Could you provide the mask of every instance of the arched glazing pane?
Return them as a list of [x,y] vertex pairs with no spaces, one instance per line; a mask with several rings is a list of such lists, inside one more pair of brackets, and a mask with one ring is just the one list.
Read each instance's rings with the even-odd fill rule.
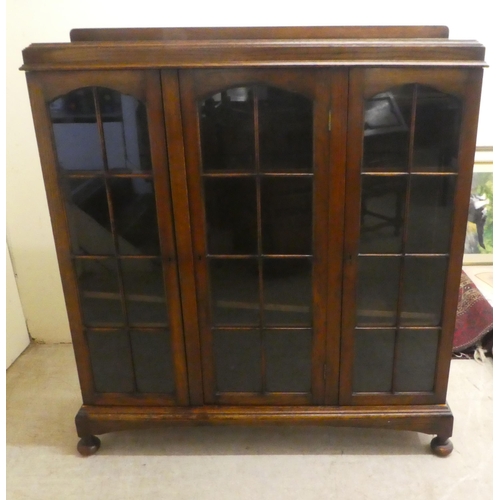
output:
[[300,94],[264,85],[253,85],[228,89],[217,93],[202,101],[200,108],[200,129],[203,171],[247,171],[288,172],[293,171],[312,172],[313,158],[313,102]]
[[104,169],[128,172],[151,170],[151,161],[147,123],[146,106],[132,96],[123,94],[113,90],[101,87],[85,87],[71,92],[52,101],[48,107],[52,123],[56,152],[60,167],[66,171],[100,171]]
[[248,87],[239,87],[226,90],[213,95],[202,102],[200,108],[200,128],[203,171],[246,171],[255,169],[254,107],[254,95],[252,89]]
[[456,172],[458,168],[458,159],[459,139],[461,120],[461,101],[456,97],[422,85],[417,85],[413,162],[412,169],[416,171],[437,171]]
[[363,171],[406,171],[408,168],[413,94],[413,85],[408,85],[378,94],[365,102],[365,113],[364,117],[365,123],[364,134]]
[[313,158],[313,110],[312,101],[302,95],[271,87],[259,87],[259,114],[260,156],[261,168],[265,171],[305,171],[312,172]]
[[312,367],[313,249],[313,102],[307,98],[296,93],[259,84],[222,90],[202,101],[199,108],[202,183],[205,219],[208,268],[210,311],[209,325],[213,333],[214,370],[217,392],[310,392]]
[[72,91],[56,99],[50,103],[49,108],[53,131],[56,152],[59,165],[62,169],[69,171],[86,170],[102,170],[104,166],[104,161],[102,156],[93,88],[87,87]]
[[363,171],[457,172],[458,167],[458,155],[462,108],[461,101],[456,97],[424,85],[408,84],[378,94],[365,101]]

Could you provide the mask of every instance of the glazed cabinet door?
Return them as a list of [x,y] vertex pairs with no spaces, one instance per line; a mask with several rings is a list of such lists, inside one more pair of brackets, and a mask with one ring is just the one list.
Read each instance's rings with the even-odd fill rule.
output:
[[[329,186],[339,179],[329,177],[330,135],[339,131],[345,120],[345,105],[340,104],[340,88],[345,88],[346,72],[310,69],[215,69],[180,71],[181,98],[195,268],[203,379],[203,400],[209,404],[283,404],[290,405],[323,404],[325,396],[325,382],[328,257]],[[336,199],[334,205],[342,211],[343,199]]]
[[469,199],[481,78],[481,70],[421,70],[355,69],[350,73],[345,258],[341,364],[341,404],[385,404],[444,403],[450,359]]
[[51,216],[83,396],[85,404],[113,404],[188,405],[187,381],[170,191],[160,79],[159,71],[101,71],[27,74]]

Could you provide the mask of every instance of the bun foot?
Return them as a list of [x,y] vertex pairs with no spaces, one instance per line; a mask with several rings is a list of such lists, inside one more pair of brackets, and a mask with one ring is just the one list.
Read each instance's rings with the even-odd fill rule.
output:
[[453,450],[453,445],[449,438],[444,439],[437,436],[431,440],[431,448],[433,453],[437,456],[441,457],[445,457],[449,455]]
[[77,445],[77,449],[79,453],[83,456],[90,456],[96,453],[100,447],[101,442],[99,438],[93,435],[89,435],[91,436],[82,437],[79,441]]

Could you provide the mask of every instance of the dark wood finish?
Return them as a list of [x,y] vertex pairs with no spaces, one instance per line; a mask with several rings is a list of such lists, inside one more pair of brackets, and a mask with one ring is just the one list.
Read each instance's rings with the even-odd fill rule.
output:
[[[430,447],[437,456],[447,456],[452,450],[453,415],[445,403],[474,155],[485,47],[474,41],[448,41],[448,28],[440,26],[394,27],[348,27],[74,29],[69,44],[33,44],[24,50],[23,56],[48,202],[84,404],[75,418],[79,438],[78,451],[88,457],[101,446],[96,434],[174,424],[310,424],[410,430],[435,435]],[[129,260],[161,259],[168,312],[176,394],[141,392],[96,392],[73,261],[104,264],[111,255],[73,255],[62,184],[65,179],[82,180],[98,178],[111,202],[111,180],[117,178],[143,182],[154,179],[160,255],[120,255],[114,210],[110,203],[108,213],[118,270]],[[229,172],[214,170],[202,172],[198,101],[229,87],[263,84],[301,94],[313,101],[313,171],[269,173],[257,162],[255,171]],[[264,385],[253,392],[218,392],[214,367],[213,333],[238,330],[237,335],[261,329],[258,371],[263,381],[270,369],[262,349],[264,317],[264,259],[303,259],[312,265],[313,321],[311,325],[270,327],[277,332],[312,333],[311,392],[269,392]],[[356,298],[359,258],[448,258],[440,325],[407,325],[398,320],[390,329],[397,333],[391,355],[392,387],[386,392],[354,392],[355,332],[383,334],[387,326],[356,323]],[[458,98],[462,106],[457,171],[412,172],[410,158],[407,171],[362,172],[365,99],[405,84],[424,85]],[[255,254],[207,254],[202,182],[225,178],[254,182],[258,193],[269,177],[313,180],[313,250],[295,254],[266,254],[262,234],[262,206],[256,201],[257,239]],[[152,171],[125,172],[108,169],[105,136],[106,119],[96,98],[97,127],[104,167],[101,171],[65,171],[59,170],[48,107],[50,101],[78,88],[103,86],[134,97],[146,105]],[[408,188],[412,179],[453,179],[455,190],[449,249],[443,252],[409,253],[408,226],[402,228],[402,248],[394,253],[359,252],[362,178],[371,182],[376,176],[399,176]],[[208,262],[224,259],[233,263],[258,261],[259,325],[211,325]],[[393,381],[403,358],[397,346],[405,331],[438,337],[433,388],[400,392]],[[119,272],[116,290],[95,292],[93,298],[111,298],[125,308],[127,301],[124,278]],[[403,312],[404,266],[399,271],[396,313]],[[122,326],[116,323],[91,327],[92,335],[114,333]],[[254,153],[260,151],[258,108],[254,99]],[[146,317],[142,330],[150,334],[162,330]],[[407,198],[401,209],[407,216],[412,206]],[[409,137],[417,129],[414,112]],[[130,353],[131,332],[127,332]]]
[[218,67],[315,66],[441,66],[461,67],[470,66],[484,66],[484,47],[475,42],[458,42],[441,39],[427,39],[400,40],[396,43],[385,40],[367,40],[361,41],[347,40],[202,40],[151,42],[84,42],[76,44],[35,44],[23,50],[24,70],[34,71],[85,69],[117,69]]
[[121,28],[71,29],[70,36],[71,42],[107,41],[128,41],[135,40],[139,41],[166,40],[209,40],[226,39],[230,40],[255,39],[314,39],[403,38],[448,38],[449,30],[446,26],[343,26],[317,26],[313,27],[251,27],[185,28]]
[[381,428],[412,431],[443,436],[451,435],[453,424],[453,417],[448,405],[386,406],[277,406],[273,407],[267,406],[210,406],[178,408],[144,407],[119,408],[112,406],[87,406],[83,405],[76,417],[78,435],[101,434],[121,430],[150,428],[160,425],[217,425],[221,424],[248,425],[280,424],[285,425],[330,425],[338,427]]
[[482,71],[468,70],[466,74],[461,94],[464,106],[461,133],[461,141],[459,155],[459,173],[455,196],[453,226],[450,244],[450,254],[448,270],[448,276],[444,299],[444,314],[442,328],[442,333],[439,344],[435,388],[437,398],[441,401],[445,401],[449,375],[450,357],[446,355],[452,348],[458,299],[463,255],[462,248],[465,239],[468,211],[467,207],[470,199],[472,176],[472,171],[474,164],[475,142],[479,112],[482,78]]
[[439,457],[445,457],[449,455],[453,450],[453,445],[450,439],[441,437],[442,436],[437,436],[433,438],[430,445],[433,453]]
[[[81,73],[77,72],[33,74],[27,74],[29,88],[50,212],[70,325],[84,401],[89,404],[114,404],[183,405],[188,404],[188,389],[186,376],[183,327],[181,315],[174,232],[172,222],[172,210],[170,204],[170,191],[159,73],[155,71],[135,71]],[[47,104],[53,99],[78,88],[91,86],[107,87],[132,96],[144,103],[147,109],[153,171],[149,175],[139,174],[138,178],[154,178],[156,195],[158,225],[161,243],[165,287],[167,291],[173,358],[175,369],[176,396],[133,393],[116,396],[109,393],[101,394],[95,392],[88,346],[85,337],[85,328],[79,304],[80,300],[77,282],[73,264],[66,210],[61,187],[61,175],[56,156]],[[114,173],[106,169],[106,149],[103,142],[104,134],[98,106],[97,121],[105,169],[101,175],[106,179],[114,177]],[[107,187],[106,192],[111,218],[111,229],[115,243],[114,257],[118,259],[111,196]],[[119,296],[123,307],[125,303],[123,285],[119,276]],[[102,257],[93,255],[82,258],[93,259]],[[101,174],[93,173],[88,177],[95,177]],[[137,174],[128,174],[127,177],[134,178]],[[144,256],[133,256],[137,259]]]
[[332,85],[330,120],[330,167],[331,173],[329,181],[328,248],[328,286],[327,295],[328,299],[327,318],[326,354],[325,377],[325,405],[339,404],[340,358],[342,305],[343,290],[342,285],[344,262],[343,242],[344,238],[344,219],[346,167],[348,108],[348,83],[349,75],[345,72],[340,72]]
[[[349,122],[346,184],[349,195],[346,207],[345,260],[343,293],[344,297],[342,322],[341,381],[341,404],[395,404],[399,399],[403,405],[409,402],[427,404],[445,402],[450,360],[449,351],[452,345],[465,232],[468,202],[471,182],[482,71],[472,70],[443,69],[438,72],[428,69],[357,69],[351,70],[349,102]],[[435,376],[435,387],[432,394],[410,395],[397,393],[390,394],[378,393],[371,394],[353,393],[352,386],[355,316],[358,244],[360,229],[360,183],[362,156],[364,99],[399,86],[412,83],[420,83],[460,98],[464,107],[460,137],[458,180],[456,191],[449,254],[423,254],[419,257],[449,256],[446,286]],[[371,254],[376,255],[412,256],[416,254],[405,253],[406,230],[403,236],[403,253],[385,254]],[[399,297],[402,292],[402,275],[405,264],[401,264]],[[397,357],[395,352],[394,372],[397,367]],[[392,328],[398,330],[401,325],[397,323]],[[397,311],[401,310],[401,303],[399,298]],[[408,198],[405,213],[409,211]],[[410,175],[406,172],[408,186]],[[397,346],[397,336],[396,332],[395,351]],[[421,176],[420,172],[410,174]]]
[[82,437],[79,441],[77,445],[77,449],[80,454],[85,457],[90,456],[96,453],[100,447],[101,442],[95,435],[88,436]]
[[203,403],[201,360],[198,319],[197,314],[196,290],[193,251],[191,236],[191,221],[189,217],[189,202],[185,163],[185,155],[180,102],[180,96],[177,72],[164,70],[161,74],[167,138],[169,159],[171,166],[170,172],[171,194],[174,207],[175,223],[175,240],[179,257],[178,262],[178,269],[182,298],[182,307],[189,382],[189,394],[191,404],[199,405]]
[[72,341],[76,359],[79,380],[84,404],[92,404],[94,395],[93,381],[90,369],[90,360],[88,348],[84,334],[82,316],[79,305],[78,289],[73,270],[73,266],[71,258],[71,245],[70,241],[63,196],[59,188],[59,181],[56,167],[57,163],[50,130],[51,124],[46,105],[45,88],[44,89],[45,75],[27,74],[28,88],[43,176],[47,194],[47,199],[64,294],[70,327]]
[[[198,310],[202,351],[204,394],[204,401],[208,403],[220,403],[220,396],[216,395],[214,366],[213,339],[210,321],[210,307],[207,251],[205,239],[205,220],[201,182],[202,177],[198,109],[198,101],[224,89],[234,86],[242,86],[256,83],[272,85],[278,88],[298,92],[310,98],[314,104],[314,163],[315,167],[313,200],[315,217],[313,232],[315,251],[313,270],[313,302],[314,314],[312,393],[315,404],[323,402],[324,386],[323,372],[326,329],[326,312],[327,242],[323,229],[327,225],[328,147],[327,143],[330,73],[324,70],[260,70],[201,70],[183,71],[180,78],[182,93],[182,115],[185,129],[186,163],[189,187],[198,298]],[[242,394],[240,399],[248,404],[255,400],[255,396]],[[270,404],[275,404],[273,394],[265,395]],[[262,276],[260,272],[260,296],[262,301]],[[265,365],[263,360],[261,374],[265,373]],[[257,220],[261,209],[257,204]],[[259,240],[259,251],[263,249]],[[246,258],[239,255],[233,258]]]

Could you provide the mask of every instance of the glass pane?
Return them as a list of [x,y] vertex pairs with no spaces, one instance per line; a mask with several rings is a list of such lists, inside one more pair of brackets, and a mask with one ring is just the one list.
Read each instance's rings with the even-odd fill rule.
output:
[[435,326],[440,324],[443,304],[443,298],[447,273],[448,259],[445,257],[406,257],[405,261],[404,284],[401,324],[406,325]]
[[221,170],[253,170],[255,163],[254,113],[253,94],[252,89],[248,87],[240,87],[223,91],[213,95],[201,103],[199,112],[203,171]]
[[361,226],[359,253],[400,253],[402,249],[403,221],[406,193],[406,176],[362,176]]
[[268,325],[311,325],[312,321],[312,265],[308,259],[263,259],[264,301],[264,323]]
[[252,178],[205,178],[205,203],[208,253],[213,255],[218,254],[257,254],[257,219],[256,196],[256,181]]
[[258,263],[256,259],[241,259],[230,260],[214,259],[209,262],[212,321],[213,324],[226,325],[258,325],[260,316],[258,275]]
[[390,91],[378,94],[365,102],[365,121],[363,159],[363,171],[407,171],[409,160],[409,151],[411,116],[413,93],[413,85],[406,85]]
[[270,87],[260,86],[256,88],[259,101],[259,132],[261,169],[267,171],[307,171],[312,172],[313,158],[313,110],[312,101],[298,94]]
[[134,392],[134,378],[132,362],[128,337],[125,331],[118,330],[116,331],[107,331],[103,332],[87,331],[87,337],[94,382],[95,391],[99,393],[114,392],[119,393]]
[[259,392],[261,389],[261,357],[260,334],[256,331],[213,331],[213,342],[215,366],[216,370],[216,382],[217,392]]
[[175,393],[175,387],[170,339],[170,333],[168,330],[154,331],[142,331],[134,330],[130,332],[137,387],[138,392],[151,393]]
[[357,325],[396,325],[396,318],[397,306],[401,259],[398,257],[359,257],[358,262],[357,307]]
[[110,178],[109,187],[112,200],[117,238],[118,250],[120,254],[125,255],[141,254],[146,255],[160,255],[160,250],[154,189],[152,179],[132,178]]
[[353,377],[353,392],[391,392],[392,384],[393,358],[394,352],[395,330],[356,330],[355,335]]
[[264,337],[265,341],[266,376],[266,390],[270,392],[311,392],[312,350],[312,334],[311,330],[288,331],[274,330],[267,330]]
[[80,301],[83,317],[84,324],[91,326],[112,326],[124,324],[124,317],[119,290],[117,264],[115,259],[75,259],[75,271],[79,289]]
[[89,179],[64,179],[64,186],[67,212],[72,248],[74,254],[93,255],[99,255],[114,254],[114,246],[110,222],[106,190],[104,180],[100,178],[93,178]]
[[439,330],[409,330],[401,329],[398,336],[397,359],[398,359],[395,378],[395,390],[404,392],[409,391],[432,391],[434,387],[434,380],[439,334]]
[[408,227],[408,237],[406,249],[407,253],[449,253],[449,248],[456,180],[456,176],[425,176],[411,175],[410,204]]
[[458,171],[458,155],[461,120],[461,103],[458,98],[424,86],[418,85],[413,159],[413,171]]
[[107,160],[109,169],[117,169],[131,171],[151,170],[151,162],[146,109],[143,103],[129,95],[125,95],[113,90],[104,88],[97,88],[97,92],[102,118]]
[[297,254],[307,255],[312,254],[312,229],[313,225],[312,214],[313,187],[312,178],[290,178],[277,177],[273,178],[262,178],[262,189],[261,197],[262,209],[262,246],[264,254]]
[[123,279],[128,319],[129,325],[166,326],[168,321],[167,314],[163,281],[163,273],[161,261],[154,259],[121,259],[120,263]]
[[52,101],[49,105],[49,111],[51,119],[54,137],[55,147],[59,165],[63,169],[70,171],[81,170],[102,170],[104,166],[96,117],[93,89],[89,86],[71,92]]

